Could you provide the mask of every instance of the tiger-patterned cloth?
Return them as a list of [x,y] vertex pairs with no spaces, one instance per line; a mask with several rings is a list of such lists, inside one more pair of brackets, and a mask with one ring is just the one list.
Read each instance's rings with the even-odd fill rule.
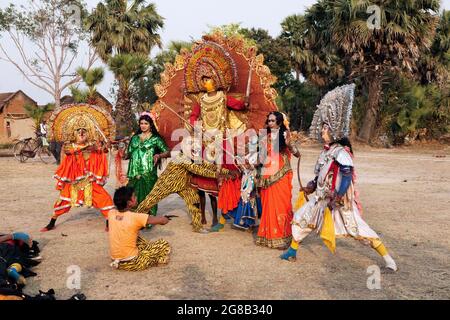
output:
[[156,266],[159,264],[167,264],[169,259],[169,255],[171,248],[169,244],[166,240],[160,239],[153,242],[149,242],[141,237],[138,237],[137,242],[137,246],[139,251],[138,256],[129,261],[118,263],[118,270],[137,271],[145,270],[150,267]]
[[[143,213],[147,213],[152,207],[172,193],[177,193],[185,202],[192,219],[193,232],[198,232],[204,228],[201,222],[201,212],[199,208],[200,199],[197,190],[191,186],[190,181],[192,174],[210,178],[217,178],[217,166],[207,162],[199,163],[201,164],[194,163],[183,155],[180,155],[169,163],[158,179],[152,190],[144,200],[139,205],[136,212]],[[230,170],[222,168],[220,174],[228,174]]]

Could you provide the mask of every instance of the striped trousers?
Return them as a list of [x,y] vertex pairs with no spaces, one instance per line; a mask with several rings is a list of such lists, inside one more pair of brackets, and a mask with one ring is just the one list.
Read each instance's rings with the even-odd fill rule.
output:
[[171,248],[169,244],[166,240],[160,239],[153,242],[150,242],[138,236],[137,242],[137,246],[139,251],[138,256],[129,261],[119,263],[118,269],[122,270],[133,271],[139,271],[144,270],[150,267],[156,266],[159,264],[164,264],[168,263],[169,255]]

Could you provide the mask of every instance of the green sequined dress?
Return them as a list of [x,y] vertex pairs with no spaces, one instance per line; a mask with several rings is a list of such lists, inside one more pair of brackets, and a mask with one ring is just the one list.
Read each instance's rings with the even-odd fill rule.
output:
[[[168,148],[164,141],[160,136],[152,135],[144,141],[142,141],[139,135],[134,135],[131,140],[128,147],[128,153],[130,158],[128,168],[127,176],[129,180],[128,185],[134,188],[138,203],[141,203],[151,191],[157,180],[157,166],[154,166],[153,160],[153,156],[168,151]],[[157,211],[157,204],[149,210],[152,215],[156,215]]]

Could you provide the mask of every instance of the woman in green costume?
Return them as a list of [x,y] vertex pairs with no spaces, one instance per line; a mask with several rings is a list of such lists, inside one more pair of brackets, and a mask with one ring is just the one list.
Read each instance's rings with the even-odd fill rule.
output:
[[[157,163],[163,158],[168,158],[170,155],[170,151],[163,139],[159,134],[156,128],[149,112],[143,112],[139,119],[139,131],[132,137],[128,147],[129,162],[127,176],[129,180],[128,185],[134,188],[138,203],[142,202],[151,191],[157,180]],[[157,214],[157,205],[151,208],[149,213],[153,215]]]

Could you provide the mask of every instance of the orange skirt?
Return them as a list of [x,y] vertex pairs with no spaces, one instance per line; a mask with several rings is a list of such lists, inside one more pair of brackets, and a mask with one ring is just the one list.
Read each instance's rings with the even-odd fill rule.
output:
[[233,180],[229,179],[225,180],[221,186],[219,191],[218,200],[218,207],[222,212],[223,215],[233,210],[238,207],[240,196],[241,182],[241,178]]
[[293,218],[292,205],[291,201],[292,195],[292,180],[293,174],[291,170],[285,176],[278,181],[267,188],[262,188],[260,192],[262,207],[262,214],[258,231],[256,243],[258,245],[273,248],[285,248],[290,244],[292,237],[291,223]]

